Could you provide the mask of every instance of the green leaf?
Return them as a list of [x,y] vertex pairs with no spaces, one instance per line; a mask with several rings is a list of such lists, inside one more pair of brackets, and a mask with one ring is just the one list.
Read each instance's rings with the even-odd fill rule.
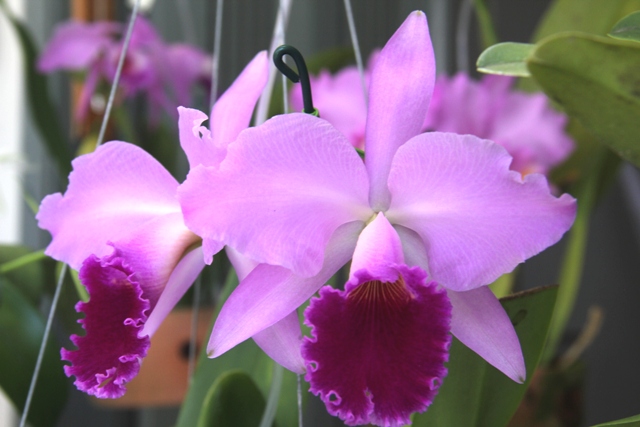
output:
[[[0,344],[0,385],[6,394],[20,412],[24,406],[44,331],[44,320],[32,305],[16,290],[14,285],[7,280],[0,277]],[[67,388],[67,379],[64,374],[58,346],[50,339],[47,346],[28,417],[28,421],[35,427],[43,427],[54,426],[66,402]]]
[[529,77],[530,75],[526,65],[526,59],[533,50],[535,46],[530,44],[507,42],[494,45],[485,50],[478,59],[477,66],[478,71],[486,73],[524,77]]
[[570,116],[575,118],[591,133],[621,156],[635,164],[640,166],[640,146],[637,139],[640,134],[640,80],[640,44],[620,41],[578,33],[563,33],[546,39],[538,45],[527,61],[528,67],[532,75],[547,95],[560,104]]
[[[522,347],[527,371],[527,381],[523,384],[517,384],[486,362],[478,355],[454,338],[451,347],[448,368],[449,373],[431,407],[425,413],[414,415],[413,427],[501,427],[507,424],[521,400],[537,366],[545,341],[557,293],[557,286],[534,289],[530,291],[519,293],[501,300],[502,304],[514,325]],[[460,402],[464,402],[462,410]]]
[[489,8],[487,4],[487,0],[474,0],[474,4],[477,18],[484,47],[487,48],[494,44],[498,43],[498,39]]
[[49,152],[56,162],[61,176],[66,178],[70,172],[72,156],[69,143],[59,123],[56,109],[49,95],[46,77],[36,71],[36,61],[38,57],[38,50],[26,26],[10,12],[4,0],[0,0],[0,10],[3,11],[16,32],[24,57],[24,67],[28,104],[34,121]]
[[618,39],[635,41],[640,43],[640,11],[637,11],[621,19],[611,30],[608,34],[611,37]]
[[599,424],[592,427],[602,427],[617,426],[636,427],[640,427],[640,415],[636,415],[631,417],[615,421]]
[[53,262],[44,255],[42,251],[32,251],[29,247],[18,245],[0,245],[0,276],[6,277],[9,281],[13,283],[22,294],[32,305],[37,306],[42,296],[45,281],[53,269]]
[[204,400],[202,410],[196,427],[231,427],[258,426],[266,405],[262,394],[252,379],[245,372],[236,370],[228,372],[222,375],[213,383]]
[[579,31],[604,36],[619,19],[632,12],[640,9],[640,0],[557,0],[548,8],[532,40],[539,41],[548,36],[565,31]]

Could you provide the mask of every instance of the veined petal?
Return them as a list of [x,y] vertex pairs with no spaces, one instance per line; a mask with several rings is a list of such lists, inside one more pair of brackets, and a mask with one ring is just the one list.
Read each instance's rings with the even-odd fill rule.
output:
[[87,288],[91,299],[87,302],[79,302],[76,306],[76,311],[85,313],[85,318],[79,320],[86,332],[85,336],[72,335],[71,340],[79,349],[72,351],[61,349],[62,360],[70,361],[72,365],[63,367],[67,376],[76,376],[75,385],[82,391],[100,398],[120,398],[126,391],[125,384],[138,374],[141,359],[145,357],[150,344],[147,336],[139,337],[138,333],[146,320],[149,303],[142,295],[142,289],[133,277],[130,269],[121,258],[111,256],[101,259],[91,255],[84,263],[80,273],[80,279]]
[[155,333],[162,322],[179,301],[196,279],[205,265],[203,261],[202,247],[198,247],[188,252],[182,257],[169,276],[168,281],[151,312],[140,333],[140,336],[151,336]]
[[412,412],[423,411],[431,404],[447,371],[443,364],[447,361],[450,342],[449,327],[451,316],[451,306],[444,290],[440,289],[435,282],[427,282],[425,272],[419,267],[410,268],[404,265],[395,265],[396,277],[391,283],[364,270],[358,270],[342,292],[327,286],[321,289],[319,298],[314,298],[305,313],[306,322],[312,329],[312,338],[305,338],[302,351],[307,367],[306,380],[310,382],[310,390],[321,397],[330,413],[338,416],[349,425],[372,423],[376,425],[394,427],[409,424]]
[[503,148],[494,143],[471,136],[442,133],[427,133],[414,138],[399,149],[394,159],[389,179],[392,201],[390,208],[385,214],[391,223],[407,227],[420,235],[426,246],[430,275],[439,283],[451,290],[465,291],[490,283],[502,274],[510,271],[518,264],[557,242],[573,223],[576,210],[575,199],[566,194],[558,198],[551,195],[545,176],[531,173],[523,179],[519,173],[509,170],[511,158]]
[[493,293],[488,287],[483,287],[464,292],[446,291],[453,307],[453,314],[451,322],[451,331],[460,341],[514,381],[521,383],[525,382],[526,374],[524,359],[517,334],[508,316],[502,306]]
[[180,207],[176,198],[177,182],[156,160],[143,150],[131,144],[115,141],[102,145],[93,153],[78,157],[73,162],[73,171],[69,177],[69,187],[64,195],[58,193],[47,196],[42,202],[37,217],[39,228],[48,230],[54,238],[46,250],[46,254],[71,265],[75,269],[79,269],[84,259],[92,253],[100,257],[111,254],[112,249],[106,242],[116,241],[132,233],[149,220],[165,214],[180,213]]
[[220,147],[225,147],[237,138],[238,134],[249,125],[254,108],[267,82],[269,70],[269,59],[266,51],[262,51],[257,54],[215,104],[212,109],[210,127],[214,143]]
[[392,159],[397,149],[411,138],[420,133],[435,83],[435,60],[426,17],[423,12],[417,11],[411,14],[389,40],[378,56],[372,74],[369,92],[369,104],[365,135],[366,164],[371,183],[370,194],[370,204],[376,210],[384,210],[389,206],[390,198],[387,181]]
[[362,229],[362,222],[352,222],[338,228],[327,246],[326,254],[322,268],[317,275],[309,278],[303,278],[282,267],[263,264],[258,265],[235,289],[222,308],[214,326],[208,346],[209,357],[217,357],[247,339],[284,318],[307,300],[341,267],[348,262],[353,253],[358,235]]
[[326,121],[304,114],[293,114],[274,117],[260,126],[243,131],[235,142],[229,146],[227,156],[218,169],[198,167],[191,171],[186,181],[178,191],[187,226],[205,240],[209,238],[232,247],[257,262],[283,266],[298,275],[308,277],[318,274],[323,263],[325,248],[331,236],[340,225],[356,220],[364,221],[373,215],[367,203],[368,184],[365,168],[359,156],[346,139]]
[[305,373],[305,365],[300,350],[302,342],[302,334],[299,320],[297,310],[294,311],[273,325],[259,332],[252,337],[261,349],[276,362],[293,372],[300,374]]

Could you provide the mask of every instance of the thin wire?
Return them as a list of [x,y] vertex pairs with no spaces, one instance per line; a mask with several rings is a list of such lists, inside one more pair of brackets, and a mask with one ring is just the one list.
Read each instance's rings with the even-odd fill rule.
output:
[[198,330],[198,324],[199,310],[201,298],[201,276],[198,276],[194,285],[194,291],[192,307],[191,330],[190,334],[188,368],[188,382],[191,383],[195,371],[196,353],[196,345]]
[[[291,6],[291,0],[279,0],[279,8],[269,50],[269,57],[271,58],[276,48],[282,44]],[[271,62],[268,82],[259,100],[256,117],[255,124],[261,124],[266,120],[276,75],[279,74],[276,69],[274,64]]]
[[212,81],[210,99],[210,109],[212,109],[217,99],[217,94],[219,82],[219,63],[221,47],[222,26],[223,6],[223,0],[217,0],[216,5],[216,14],[214,30],[213,60],[212,63]]
[[115,97],[115,95],[119,82],[127,51],[129,47],[132,33],[138,13],[140,4],[140,0],[136,0],[133,6],[129,23],[123,44],[114,78],[105,110],[98,138],[95,146],[98,147],[103,143],[107,125]]
[[277,405],[280,395],[283,377],[284,368],[279,364],[274,362],[273,372],[271,385],[267,402],[259,427],[271,427],[276,414]]
[[297,379],[297,393],[298,415],[298,427],[303,427],[303,421],[302,400],[302,392],[301,379],[301,375],[297,374],[299,375],[296,375]]
[[28,414],[41,367],[47,342],[51,328],[61,291],[62,286],[67,269],[67,265],[63,263],[54,294],[45,328],[31,382],[20,422],[19,427],[24,427],[26,423]]
[[357,66],[360,76],[363,93],[365,101],[365,105],[368,105],[368,95],[361,51],[357,35],[353,13],[350,0],[344,0],[344,2],[348,24],[356,61]]
[[456,61],[457,71],[469,72],[469,29],[471,22],[473,7],[472,0],[464,0],[461,4],[457,22],[456,35]]

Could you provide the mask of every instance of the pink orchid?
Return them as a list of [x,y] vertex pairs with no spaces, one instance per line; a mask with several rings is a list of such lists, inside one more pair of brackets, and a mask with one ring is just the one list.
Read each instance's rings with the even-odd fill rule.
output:
[[[119,86],[125,98],[143,91],[149,98],[152,109],[164,108],[172,116],[177,105],[187,105],[190,101],[191,88],[196,84],[202,84],[208,89],[211,76],[211,57],[199,49],[185,44],[166,45],[149,21],[142,17],[138,17],[131,38]],[[67,22],[58,26],[38,61],[38,67],[41,72],[48,73],[61,69],[75,71],[86,71],[87,75],[76,112],[76,120],[82,120],[88,112],[91,97],[102,79],[112,84],[122,46],[124,28],[121,24],[113,22],[97,22],[91,23]]]
[[[512,379],[523,382],[526,372],[518,337],[504,309],[486,285],[559,240],[575,220],[576,202],[570,195],[551,196],[545,177],[539,174],[522,175],[508,169],[512,159],[498,144],[469,135],[421,132],[435,80],[435,63],[426,17],[421,11],[412,13],[382,49],[371,76],[363,162],[347,138],[325,120],[297,113],[273,117],[262,125],[241,132],[218,168],[197,166],[178,191],[187,226],[206,242],[224,243],[259,264],[242,281],[221,309],[208,346],[209,356],[216,357],[241,342],[296,315],[296,309],[317,292],[335,272],[353,258],[351,277],[343,292],[324,289],[305,314],[315,336],[302,342],[295,329],[279,328],[281,357],[300,358],[302,350],[312,391],[320,394],[329,410],[351,424],[370,422],[391,427],[406,423],[411,412],[427,408],[444,374],[442,331],[449,329],[448,303],[451,307],[450,330],[454,336]],[[433,323],[433,329],[418,333],[418,325]],[[383,348],[377,343],[393,343],[396,348]],[[394,380],[381,386],[375,379]],[[375,338],[364,338],[354,328]],[[410,406],[404,399],[418,399]],[[344,331],[337,335],[326,331]]]
[[432,100],[424,125],[425,129],[463,134],[470,134],[491,140],[503,146],[513,158],[511,168],[524,174],[535,173],[547,174],[551,169],[567,158],[574,148],[572,141],[564,131],[567,121],[567,116],[551,108],[545,95],[541,93],[529,94],[513,90],[513,78],[488,74],[479,81],[475,81],[462,72],[453,77],[441,76],[437,79]]
[[[176,195],[179,184],[159,162],[137,146],[113,140],[101,146],[94,153],[75,158],[66,193],[49,195],[43,200],[37,217],[40,227],[49,231],[54,238],[44,253],[80,271],[80,278],[87,288],[91,300],[77,304],[76,310],[86,313],[81,321],[87,333],[84,337],[72,336],[72,341],[79,349],[72,351],[62,349],[62,357],[73,364],[64,368],[68,376],[76,376],[75,384],[81,390],[101,398],[119,397],[126,391],[125,384],[136,375],[149,346],[149,338],[193,282],[204,266],[201,239],[186,228]],[[199,125],[208,117],[200,111],[180,108],[181,143],[192,167],[199,165],[218,166],[229,144],[249,123],[254,106],[266,83],[268,61],[266,52],[260,52],[214,106],[211,113],[211,131]]]

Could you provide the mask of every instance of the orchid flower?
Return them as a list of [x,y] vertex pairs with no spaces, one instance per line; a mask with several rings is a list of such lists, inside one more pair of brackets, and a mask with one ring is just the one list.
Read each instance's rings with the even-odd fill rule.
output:
[[[75,309],[86,314],[81,321],[86,331],[86,336],[72,336],[72,341],[79,349],[71,351],[62,349],[62,358],[72,363],[64,368],[67,375],[76,377],[75,385],[81,390],[101,398],[119,397],[126,391],[125,384],[135,376],[150,344],[149,340],[165,317],[187,290],[205,265],[200,238],[186,228],[176,195],[179,183],[150,155],[135,145],[113,140],[101,146],[93,153],[74,159],[67,192],[49,195],[43,200],[37,217],[40,227],[49,231],[54,237],[44,253],[80,271],[80,278],[90,294],[89,302],[79,302]],[[200,111],[180,108],[181,141],[192,168],[198,165],[217,166],[224,156],[227,146],[243,128],[248,126],[254,106],[266,82],[268,62],[266,52],[260,52],[214,106],[211,115],[211,131],[199,125],[208,117]]]
[[[142,91],[150,98],[152,109],[160,107],[173,115],[177,105],[187,105],[190,100],[190,90],[194,84],[203,83],[208,89],[211,72],[211,57],[199,49],[185,44],[166,45],[149,21],[142,17],[138,17],[131,38],[119,86],[126,98]],[[49,73],[59,69],[88,72],[86,78],[75,115],[77,120],[82,120],[88,112],[91,98],[102,78],[112,84],[122,46],[123,25],[113,22],[97,22],[91,23],[67,22],[58,26],[39,59],[38,67],[41,72]]]
[[572,141],[564,131],[567,121],[566,116],[550,107],[548,100],[543,93],[531,94],[512,90],[513,79],[505,76],[487,75],[479,81],[472,80],[465,73],[459,73],[453,77],[441,76],[437,79],[432,100],[424,125],[425,129],[463,134],[470,134],[491,140],[503,146],[513,158],[511,169],[526,174],[535,172],[546,174],[554,167],[567,158],[574,148]]
[[[512,158],[497,144],[468,135],[421,132],[435,80],[435,62],[425,13],[413,12],[382,49],[371,76],[363,162],[347,138],[325,120],[300,113],[277,116],[259,126],[242,131],[218,168],[200,166],[193,168],[178,192],[187,226],[206,242],[221,242],[258,263],[233,292],[219,313],[207,348],[212,358],[296,313],[297,308],[316,293],[337,270],[354,258],[351,277],[343,293],[324,289],[305,315],[316,336],[303,342],[303,354],[294,336],[279,351],[292,358],[303,356],[312,391],[318,392],[331,412],[351,423],[373,422],[390,427],[406,421],[410,411],[424,410],[443,375],[443,329],[448,329],[447,303],[451,303],[451,334],[513,380],[523,382],[526,372],[518,338],[507,314],[487,285],[520,263],[558,241],[575,219],[576,203],[570,195],[551,196],[545,177],[539,174],[522,175],[509,169]],[[432,341],[417,331],[424,322],[434,323]],[[419,399],[410,409],[402,399]],[[399,351],[376,343],[397,343]],[[433,311],[429,321],[419,313]],[[388,384],[373,383],[378,378],[388,379]],[[408,305],[406,310],[395,310],[400,303]],[[343,334],[324,333],[345,328]],[[339,357],[347,350],[354,357]],[[357,336],[356,330],[373,337]]]

